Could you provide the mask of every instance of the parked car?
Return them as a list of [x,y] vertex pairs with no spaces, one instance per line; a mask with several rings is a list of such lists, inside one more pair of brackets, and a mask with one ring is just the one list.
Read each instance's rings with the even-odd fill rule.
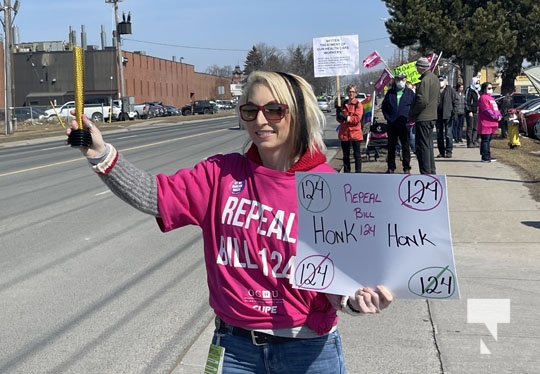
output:
[[181,109],[182,115],[186,116],[194,114],[213,114],[217,112],[217,108],[216,104],[208,100],[198,100],[194,101],[192,105],[186,105]]
[[166,111],[166,115],[171,116],[176,116],[181,115],[181,111],[176,107],[171,105],[164,105],[164,107]]
[[135,104],[134,109],[136,114],[136,118],[140,118],[143,119],[148,118],[150,106],[148,104],[144,103],[140,104]]
[[326,98],[318,98],[317,101],[319,108],[320,109],[324,112],[331,112],[332,110],[331,104],[329,100]]
[[524,103],[512,111],[517,114],[520,125],[520,132],[521,132],[530,137],[534,137],[540,139],[540,98],[535,98]]
[[[513,102],[513,107],[516,108],[529,101],[540,97],[540,96],[539,96],[535,94],[528,94],[514,93],[510,96],[512,96]],[[504,96],[501,96],[495,99],[499,107],[501,106],[502,100],[504,100]]]
[[215,100],[215,102],[219,110],[227,110],[234,109],[235,107],[235,102],[232,100]]
[[148,105],[148,113],[147,118],[151,118],[160,117],[161,115],[161,111],[159,107],[155,106]]
[[28,120],[40,120],[46,118],[47,116],[44,111],[37,108],[31,107],[16,107],[13,114],[17,121],[22,122]]
[[[123,121],[128,120],[126,119],[132,120],[136,119],[138,116],[136,111],[128,111],[120,113],[119,113],[117,117],[112,119],[119,121]],[[121,100],[113,100],[113,105],[119,109],[121,110],[122,106],[122,104]],[[127,118],[125,118],[126,113],[127,114]]]
[[527,101],[516,108],[520,110],[520,112],[525,113],[529,112],[534,111],[540,108],[540,97]]
[[167,112],[163,104],[159,102],[148,102],[148,103],[150,106],[155,108],[156,112],[158,117],[162,117],[167,115]]
[[[104,120],[108,120],[109,116],[113,118],[117,118],[121,111],[114,105],[111,106],[102,104],[96,104],[86,105],[85,103],[84,110],[84,114],[90,119],[94,122],[103,122]],[[75,109],[75,101],[69,101],[61,106],[54,109],[53,108],[45,110],[48,119],[57,115],[61,117],[71,117],[71,110]]]
[[533,138],[540,139],[540,108],[537,108],[536,110],[525,113],[523,115],[525,118],[526,135]]

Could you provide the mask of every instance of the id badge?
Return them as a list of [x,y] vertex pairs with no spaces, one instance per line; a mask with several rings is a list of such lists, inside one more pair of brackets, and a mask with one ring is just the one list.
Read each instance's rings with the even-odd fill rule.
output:
[[206,362],[204,374],[221,374],[223,369],[223,365],[225,349],[226,348],[212,344],[211,344],[209,349],[208,356]]

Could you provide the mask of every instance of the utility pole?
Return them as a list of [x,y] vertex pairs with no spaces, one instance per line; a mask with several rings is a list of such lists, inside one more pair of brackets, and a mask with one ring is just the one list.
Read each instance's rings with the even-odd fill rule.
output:
[[131,16],[129,13],[126,21],[125,13],[123,16],[123,20],[121,23],[119,19],[118,8],[118,3],[124,0],[105,0],[106,3],[111,3],[114,5],[115,27],[115,33],[117,49],[118,57],[117,55],[118,67],[118,71],[120,83],[119,88],[119,98],[121,101],[121,113],[120,117],[122,121],[128,118],[127,115],[125,105],[125,93],[124,70],[123,71],[124,63],[124,58],[122,54],[122,47],[121,34],[131,34]]
[[[120,99],[124,98],[125,92],[124,74],[123,69],[123,61],[121,35],[118,29],[119,20],[118,7],[118,2],[123,0],[114,0],[114,7],[115,19],[116,31],[115,29],[116,34],[118,58],[119,73],[120,85]],[[123,107],[122,110],[123,112]]]
[[12,66],[13,58],[12,59],[13,48],[12,26],[13,21],[11,12],[14,11],[16,16],[19,6],[19,0],[15,2],[14,7],[11,6],[11,0],[5,0],[1,10],[4,12],[3,26],[4,30],[4,73],[5,95],[5,131],[6,135],[12,134],[14,130],[13,121],[13,64]]

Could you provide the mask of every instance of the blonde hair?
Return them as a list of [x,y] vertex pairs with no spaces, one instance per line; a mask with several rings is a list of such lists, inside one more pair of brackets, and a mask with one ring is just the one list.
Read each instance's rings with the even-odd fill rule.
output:
[[238,107],[247,103],[252,90],[255,85],[261,84],[268,87],[275,99],[280,103],[288,105],[291,118],[290,124],[293,148],[291,151],[291,158],[301,157],[307,151],[314,152],[318,150],[324,152],[326,148],[323,139],[323,134],[326,123],[326,118],[318,106],[316,97],[309,83],[304,79],[299,76],[292,74],[275,72],[255,71],[249,75],[243,94],[239,100]]

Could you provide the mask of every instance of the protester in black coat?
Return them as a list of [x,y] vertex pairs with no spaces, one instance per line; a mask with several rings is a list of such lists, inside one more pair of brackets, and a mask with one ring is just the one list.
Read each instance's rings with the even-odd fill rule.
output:
[[478,135],[477,132],[477,120],[479,93],[480,85],[478,77],[473,77],[470,86],[466,88],[465,95],[465,112],[467,127],[466,133],[467,147],[470,148],[478,147],[477,140]]
[[446,158],[451,158],[453,149],[453,135],[452,128],[454,115],[459,104],[459,98],[453,87],[447,85],[447,77],[444,75],[439,75],[440,89],[440,99],[438,105],[438,115],[436,124],[437,140],[437,146],[440,153],[435,157],[439,158],[443,157]]
[[381,108],[384,117],[387,122],[388,143],[387,166],[388,166],[387,173],[394,173],[396,167],[395,158],[397,145],[399,140],[401,144],[402,152],[402,164],[404,173],[410,174],[410,124],[408,119],[410,108],[414,100],[415,94],[411,89],[405,86],[407,76],[403,73],[399,73],[394,78],[394,83],[391,88],[386,94],[383,102]]

